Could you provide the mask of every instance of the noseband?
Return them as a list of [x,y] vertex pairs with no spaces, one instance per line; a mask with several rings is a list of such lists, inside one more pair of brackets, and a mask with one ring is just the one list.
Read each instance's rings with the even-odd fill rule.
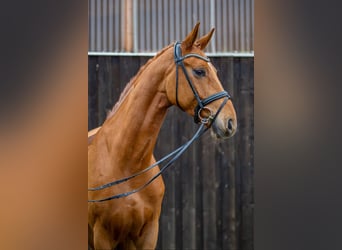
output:
[[[178,107],[184,111],[184,110],[180,105],[178,98],[178,69],[180,65],[189,85],[198,103],[194,110],[194,122],[197,123],[207,124],[210,126],[215,119],[226,103],[230,99],[230,95],[226,91],[222,91],[212,95],[204,99],[201,99],[187,72],[183,61],[187,58],[191,57],[195,57],[207,62],[210,62],[209,58],[201,56],[197,54],[191,53],[186,55],[182,57],[181,46],[181,42],[176,42],[174,46],[174,58],[176,65],[176,103]],[[224,98],[224,100],[221,104],[215,115],[214,115],[212,110],[205,106],[221,98]],[[210,115],[207,117],[202,117],[201,114],[202,110],[209,111]]]

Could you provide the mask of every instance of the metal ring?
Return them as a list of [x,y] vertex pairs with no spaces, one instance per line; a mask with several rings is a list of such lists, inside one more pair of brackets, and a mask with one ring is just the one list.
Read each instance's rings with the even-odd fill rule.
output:
[[[214,115],[213,111],[210,108],[206,107],[202,107],[204,108],[200,108],[197,114],[199,119],[201,120],[199,121],[203,124],[208,124],[212,119],[213,121]],[[201,112],[202,110],[206,110],[209,111],[210,115],[207,117],[203,117],[201,116]]]

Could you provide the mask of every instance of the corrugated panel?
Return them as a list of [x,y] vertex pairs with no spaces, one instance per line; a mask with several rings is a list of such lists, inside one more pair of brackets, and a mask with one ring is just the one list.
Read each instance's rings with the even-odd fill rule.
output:
[[217,28],[215,38],[206,51],[213,53],[224,53],[228,52],[232,53],[249,53],[254,51],[253,40],[254,42],[254,0],[211,0],[207,1],[201,0],[125,0],[89,0],[89,52],[156,52],[170,43],[177,40],[183,39],[192,28],[197,21],[201,21],[200,35],[202,35],[213,27]]

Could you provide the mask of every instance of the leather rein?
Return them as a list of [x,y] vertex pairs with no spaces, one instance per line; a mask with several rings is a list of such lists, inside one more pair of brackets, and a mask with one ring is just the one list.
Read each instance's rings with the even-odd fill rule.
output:
[[[171,159],[160,169],[161,170],[143,185],[133,190],[108,197],[102,199],[88,200],[88,202],[102,202],[114,199],[122,198],[138,192],[146,187],[158,177],[170,166],[188,149],[190,145],[207,131],[215,120],[224,106],[230,98],[230,96],[225,90],[212,95],[204,99],[201,99],[187,72],[183,62],[186,58],[195,57],[210,63],[209,58],[192,53],[181,56],[181,42],[176,42],[174,46],[174,58],[176,65],[176,103],[179,108],[184,111],[180,105],[178,99],[178,68],[181,67],[189,85],[196,99],[198,104],[195,108],[194,113],[194,121],[201,124],[199,128],[191,139],[183,145],[150,166],[130,176],[96,187],[88,188],[88,191],[98,191],[127,181],[141,175],[169,159]],[[206,105],[207,105],[221,98],[225,98],[224,99],[215,115]],[[209,111],[210,115],[207,117],[202,117],[200,112],[204,110]]]

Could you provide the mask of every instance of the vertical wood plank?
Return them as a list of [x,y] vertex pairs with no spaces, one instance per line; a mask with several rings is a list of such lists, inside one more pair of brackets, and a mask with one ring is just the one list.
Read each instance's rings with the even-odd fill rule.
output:
[[106,117],[106,112],[108,89],[107,75],[108,75],[106,71],[106,62],[108,58],[104,57],[99,57],[98,64],[98,112],[99,122],[101,125],[104,121]]
[[89,58],[88,67],[88,130],[90,130],[96,127],[99,121],[98,116],[98,96],[97,75],[98,75],[97,68],[97,61],[98,57],[91,57]]
[[111,82],[107,84],[110,84],[111,86],[111,101],[112,107],[114,106],[117,101],[118,101],[122,90],[121,91],[120,77],[121,73],[120,68],[120,58],[118,57],[111,57],[111,67],[112,65],[111,72],[111,77],[112,75]]
[[203,194],[204,190],[202,181],[204,173],[203,168],[203,156],[200,152],[202,151],[202,143],[198,142],[196,146],[197,150],[196,151],[196,156],[199,160],[200,164],[197,167],[196,172],[196,176],[198,181],[196,183],[196,191],[197,189],[196,198],[196,245],[197,249],[203,249],[204,243],[204,239],[203,235],[204,233],[203,204]]
[[201,141],[206,141],[203,147],[201,153],[203,157],[202,159],[203,175],[202,181],[203,189],[203,224],[204,230],[203,234],[204,242],[203,248],[208,250],[217,248],[216,245],[217,232],[216,231],[216,211],[215,204],[216,206],[215,181],[215,171],[214,162],[212,158],[215,149],[213,146],[213,141],[209,133],[208,133],[203,136]]
[[[228,215],[227,225],[228,233],[228,244],[231,250],[239,250],[238,239],[238,231],[237,226],[239,222],[237,216],[238,209],[237,205],[239,197],[237,194],[236,181],[236,173],[238,168],[236,159],[237,151],[232,149],[226,149],[229,158],[228,179]],[[239,116],[240,118],[239,108],[236,104],[239,99],[238,85],[239,83],[236,78],[235,69],[235,65],[236,63],[233,58],[229,58],[228,69],[229,69],[228,82],[227,87],[232,95],[233,99],[234,106],[236,110],[238,123],[238,128],[237,135],[239,132]],[[231,147],[235,149],[238,142],[237,136],[235,135],[230,142]]]
[[241,82],[248,84],[241,84],[239,106],[242,107],[241,112],[241,120],[242,124],[240,136],[241,136],[241,143],[239,146],[239,152],[244,155],[239,156],[241,171],[241,195],[240,193],[241,201],[241,223],[242,227],[241,234],[241,248],[248,250],[252,250],[254,246],[253,243],[253,191],[253,143],[254,139],[253,134],[254,115],[253,108],[253,98],[254,94],[253,75],[253,68],[249,59],[241,59]]
[[[196,249],[195,242],[196,232],[195,207],[196,197],[195,180],[193,177],[195,172],[196,166],[196,160],[194,156],[195,145],[192,145],[188,150],[186,154],[182,156],[181,163],[180,161],[182,172],[182,195],[183,193],[182,202],[182,234],[183,240],[182,245],[182,249]],[[194,133],[194,126],[191,126],[192,121],[191,121],[189,116],[183,115],[182,117],[184,121],[183,132],[184,134],[184,142],[190,139]],[[184,129],[185,127],[188,129]]]

